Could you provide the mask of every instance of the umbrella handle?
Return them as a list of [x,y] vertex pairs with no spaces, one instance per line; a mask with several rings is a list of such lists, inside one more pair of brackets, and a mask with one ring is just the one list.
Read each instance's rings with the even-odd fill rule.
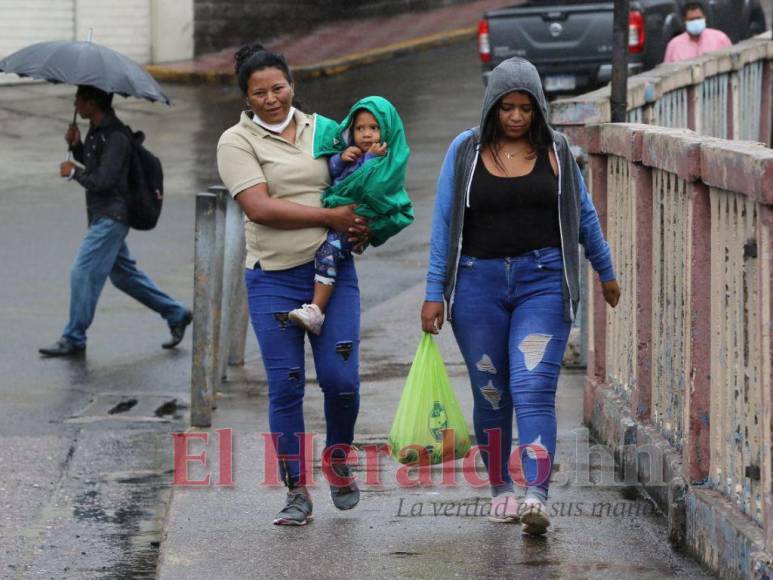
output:
[[[66,156],[65,161],[71,161],[72,159],[72,145],[68,145],[67,153]],[[76,125],[77,119],[77,107],[74,108],[72,123],[71,121],[71,125]]]

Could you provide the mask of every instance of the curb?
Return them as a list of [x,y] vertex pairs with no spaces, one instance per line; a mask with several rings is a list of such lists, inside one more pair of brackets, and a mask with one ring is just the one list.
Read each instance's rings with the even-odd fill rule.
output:
[[[427,35],[369,50],[349,54],[339,58],[312,64],[290,67],[296,80],[306,80],[338,75],[356,67],[384,61],[399,56],[433,48],[455,44],[475,38],[476,27],[465,27],[431,35]],[[205,71],[187,71],[161,65],[148,65],[144,68],[159,81],[169,83],[226,85],[235,84],[234,74],[230,68]]]

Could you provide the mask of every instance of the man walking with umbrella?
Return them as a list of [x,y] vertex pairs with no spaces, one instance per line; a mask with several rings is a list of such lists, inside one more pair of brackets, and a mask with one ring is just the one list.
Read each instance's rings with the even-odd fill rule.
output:
[[171,334],[171,339],[162,344],[162,348],[173,348],[181,341],[192,318],[190,311],[158,288],[148,276],[136,267],[136,262],[131,258],[125,239],[129,231],[128,218],[129,172],[132,153],[131,132],[117,117],[112,107],[112,95],[93,86],[81,85],[76,92],[75,105],[77,114],[90,121],[90,127],[84,143],[76,124],[70,127],[64,136],[77,162],[84,164],[82,168],[69,160],[60,164],[60,176],[76,181],[86,189],[86,201],[89,227],[72,267],[70,277],[70,307],[69,320],[60,339],[51,346],[39,349],[40,353],[47,356],[78,356],[86,351],[86,332],[93,319],[98,299],[108,277],[116,287],[158,313],[167,321]]

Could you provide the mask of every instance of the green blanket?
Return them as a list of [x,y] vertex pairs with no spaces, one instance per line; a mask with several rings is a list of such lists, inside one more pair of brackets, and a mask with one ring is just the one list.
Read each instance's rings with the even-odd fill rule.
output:
[[403,124],[394,106],[386,99],[376,96],[362,98],[353,106],[346,117],[340,124],[322,116],[316,115],[314,142],[314,157],[327,156],[343,152],[350,144],[350,128],[356,111],[362,109],[369,111],[379,124],[381,139],[387,146],[387,154],[367,161],[350,175],[338,183],[330,186],[323,194],[323,205],[328,208],[358,203],[356,213],[368,219],[372,246],[378,246],[410,224],[414,218],[412,204],[404,186],[410,149],[407,144]]

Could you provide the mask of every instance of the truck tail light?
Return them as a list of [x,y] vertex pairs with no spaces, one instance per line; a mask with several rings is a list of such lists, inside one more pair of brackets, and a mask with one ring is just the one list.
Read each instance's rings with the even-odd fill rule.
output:
[[477,38],[478,46],[478,50],[480,58],[483,63],[489,63],[491,60],[491,55],[489,35],[489,25],[487,19],[483,19],[479,21]]
[[631,11],[629,15],[629,35],[628,48],[630,53],[640,53],[644,50],[645,36],[645,32],[644,19],[642,13],[638,11]]

